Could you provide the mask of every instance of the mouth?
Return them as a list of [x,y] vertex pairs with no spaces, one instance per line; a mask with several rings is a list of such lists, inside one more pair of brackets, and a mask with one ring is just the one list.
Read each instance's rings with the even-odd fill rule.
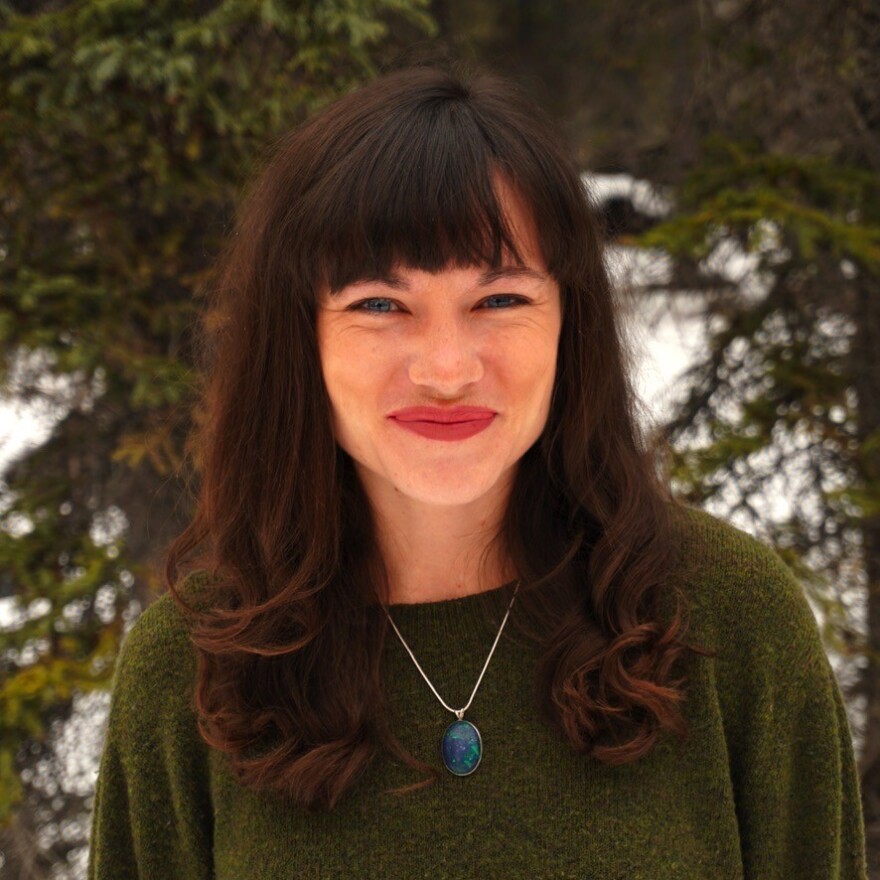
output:
[[485,421],[493,417],[485,417],[481,418],[475,418],[455,420],[419,419],[399,419],[407,424],[426,424],[449,425],[460,425],[475,422]]
[[438,421],[426,419],[414,420],[404,420],[392,417],[391,420],[405,430],[432,440],[463,440],[473,436],[485,430],[494,422],[496,414],[494,413],[487,417],[455,421]]
[[465,407],[451,407],[447,409],[436,407],[410,407],[390,413],[388,417],[403,422],[419,422],[439,424],[458,424],[485,421],[497,415],[496,411],[483,407]]

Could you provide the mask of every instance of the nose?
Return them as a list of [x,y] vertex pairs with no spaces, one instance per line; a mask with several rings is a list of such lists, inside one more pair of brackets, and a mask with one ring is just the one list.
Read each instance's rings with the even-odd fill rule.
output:
[[484,374],[484,367],[478,340],[452,320],[437,326],[413,340],[413,347],[409,357],[408,370],[410,381],[439,397],[455,398],[461,396],[462,390],[481,380]]

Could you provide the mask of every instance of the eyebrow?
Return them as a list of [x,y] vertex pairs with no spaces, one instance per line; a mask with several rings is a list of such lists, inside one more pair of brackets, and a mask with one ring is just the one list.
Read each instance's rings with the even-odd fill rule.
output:
[[[528,278],[543,281],[547,281],[547,275],[527,267],[504,266],[499,268],[487,270],[480,275],[478,281],[478,286],[487,286],[496,281],[507,278]],[[392,272],[385,275],[365,276],[352,284],[379,283],[398,290],[411,290],[411,284],[398,275]],[[338,295],[342,291],[338,291],[333,295]]]

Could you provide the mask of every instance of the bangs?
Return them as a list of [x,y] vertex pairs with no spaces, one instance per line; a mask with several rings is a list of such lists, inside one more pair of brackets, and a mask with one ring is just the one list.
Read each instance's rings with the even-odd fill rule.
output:
[[496,192],[497,176],[516,188],[532,211],[533,203],[505,170],[506,165],[466,106],[459,101],[436,100],[377,119],[304,198],[300,217],[308,226],[303,243],[308,242],[308,252],[301,254],[311,266],[315,282],[332,295],[350,283],[385,278],[398,266],[434,272],[450,265],[461,267],[486,265],[493,269],[512,261],[523,266],[514,235]]

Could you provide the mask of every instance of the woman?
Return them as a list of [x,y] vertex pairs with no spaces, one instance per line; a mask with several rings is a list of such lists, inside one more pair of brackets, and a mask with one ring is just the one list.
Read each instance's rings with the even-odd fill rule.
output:
[[732,525],[673,502],[657,451],[643,441],[594,208],[550,121],[512,85],[490,75],[417,66],[391,73],[342,98],[278,141],[247,194],[227,250],[219,261],[204,325],[202,385],[192,454],[202,476],[194,519],[166,556],[167,593],[148,607],[127,636],[118,665],[97,789],[89,865],[89,878],[487,877],[694,878],[864,878],[864,834],[851,736],[841,695],[801,587],[779,555]]

